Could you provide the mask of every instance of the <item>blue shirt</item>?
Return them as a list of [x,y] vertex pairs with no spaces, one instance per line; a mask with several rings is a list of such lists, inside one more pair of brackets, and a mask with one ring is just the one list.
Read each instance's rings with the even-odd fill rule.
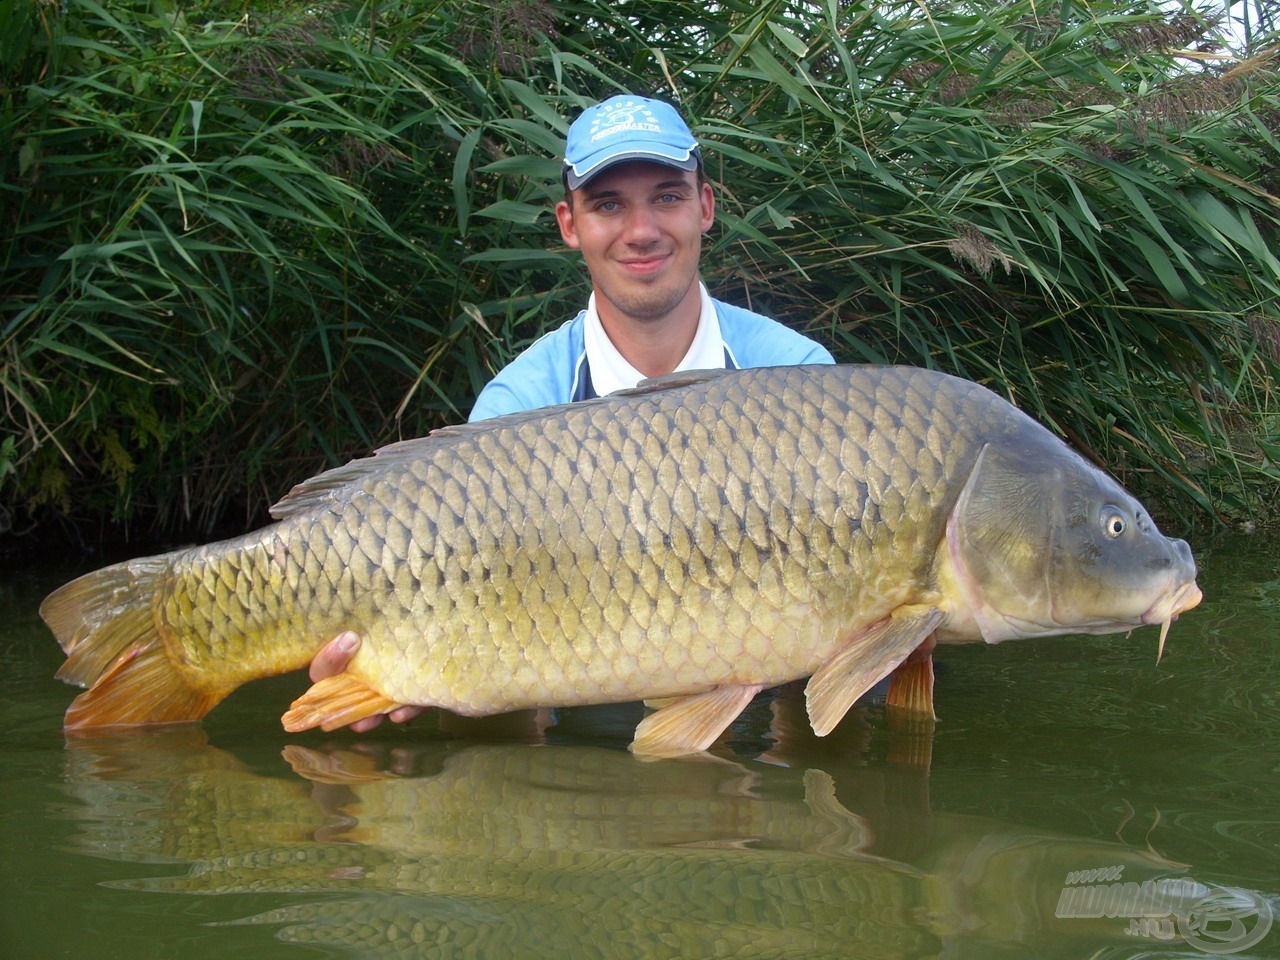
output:
[[[591,386],[583,335],[585,310],[563,325],[539,338],[498,373],[479,394],[469,418],[472,422],[511,413],[590,398],[595,395]],[[767,317],[717,300],[712,300],[725,349],[725,367],[730,369],[835,362],[829,351],[814,341]]]

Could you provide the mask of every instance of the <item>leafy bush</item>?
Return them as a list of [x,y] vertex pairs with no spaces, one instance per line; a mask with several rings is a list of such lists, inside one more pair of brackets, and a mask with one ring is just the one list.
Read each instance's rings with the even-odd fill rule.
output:
[[769,312],[829,342],[840,360],[921,363],[961,373],[996,387],[1169,509],[1194,501],[1206,517],[1257,519],[1268,507],[1280,445],[1270,381],[1279,357],[1280,95],[1273,47],[1245,60],[1211,50],[1214,23],[1188,10],[1172,17],[1139,4],[1036,5],[614,2],[258,3],[240,6],[68,0],[61,6],[1,1],[3,262],[0,308],[0,386],[7,422],[0,462],[0,508],[17,529],[122,525],[132,536],[205,535],[255,524],[292,481],[384,442],[462,418],[483,381],[523,345],[581,308],[587,280],[553,228],[562,134],[581,106],[623,88],[677,98],[705,145],[721,208],[705,259],[705,277],[718,295]]

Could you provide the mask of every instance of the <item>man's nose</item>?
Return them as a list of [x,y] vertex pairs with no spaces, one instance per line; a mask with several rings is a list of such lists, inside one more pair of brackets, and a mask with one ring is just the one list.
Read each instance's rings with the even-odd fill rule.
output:
[[628,209],[625,225],[625,236],[627,241],[631,243],[649,243],[657,239],[660,234],[654,212],[644,205],[638,205]]

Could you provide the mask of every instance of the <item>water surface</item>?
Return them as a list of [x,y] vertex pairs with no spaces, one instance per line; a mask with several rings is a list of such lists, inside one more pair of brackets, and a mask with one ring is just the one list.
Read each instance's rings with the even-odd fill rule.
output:
[[[625,749],[639,712],[633,707],[562,710],[548,724],[482,728],[432,719],[369,734],[284,734],[276,717],[306,683],[299,675],[256,683],[232,695],[202,725],[64,738],[60,716],[75,692],[52,678],[62,656],[35,613],[43,593],[85,568],[9,570],[0,581],[0,649],[6,666],[0,676],[0,956],[7,958],[284,958],[317,956],[491,958],[1203,957],[1265,934],[1232,956],[1280,957],[1280,919],[1268,933],[1264,914],[1280,906],[1280,548],[1261,534],[1196,544],[1206,601],[1174,625],[1163,663],[1155,665],[1156,629],[1111,638],[1073,637],[941,650],[934,732],[895,729],[878,703],[861,704],[824,740],[806,733],[795,690],[760,697],[708,758],[638,762]],[[1127,882],[1159,893],[1178,917],[1134,917],[1133,897],[1092,908],[1094,892]]]

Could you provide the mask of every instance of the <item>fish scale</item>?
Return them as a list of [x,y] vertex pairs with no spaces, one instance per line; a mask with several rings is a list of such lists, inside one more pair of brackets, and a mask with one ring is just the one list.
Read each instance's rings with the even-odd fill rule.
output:
[[[812,675],[810,709],[816,730],[834,725],[854,695],[891,671],[919,644],[935,639],[976,640],[1079,630],[1107,632],[1170,619],[1200,597],[1187,545],[1160,537],[1129,495],[1010,404],[971,382],[914,368],[819,366],[672,375],[621,395],[456,427],[390,447],[301,484],[276,506],[277,523],[237,539],[106,568],[60,588],[41,609],[69,656],[60,676],[90,686],[67,714],[71,725],[191,719],[245,680],[306,665],[325,641],[344,629],[360,633],[363,646],[344,674],[319,683],[286,715],[287,726],[335,725],[400,704],[432,705],[475,716],[527,707],[675,698],[641,725],[636,747],[661,754],[699,749],[732,720],[756,689]],[[1055,597],[1044,597],[1045,570],[1028,566],[1064,532],[1045,525],[1059,499],[1132,515],[1133,542],[1099,545],[1092,527],[1076,553],[1102,555],[1110,582],[1077,603],[1082,587],[1068,579]],[[1098,579],[1081,560],[1071,575]]]

